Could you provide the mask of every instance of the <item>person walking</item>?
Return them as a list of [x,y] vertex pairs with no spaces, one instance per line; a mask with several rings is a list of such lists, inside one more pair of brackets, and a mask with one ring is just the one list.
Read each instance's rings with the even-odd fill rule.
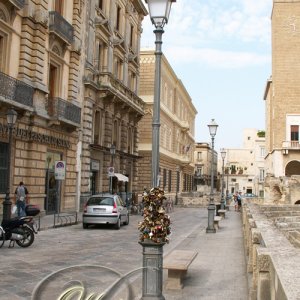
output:
[[17,213],[18,217],[22,217],[27,215],[26,214],[25,210],[26,204],[29,204],[29,193],[27,188],[25,187],[23,182],[21,181],[15,191],[15,203],[17,207]]
[[237,201],[238,211],[241,211],[241,206],[242,198],[241,193],[240,191],[237,195]]

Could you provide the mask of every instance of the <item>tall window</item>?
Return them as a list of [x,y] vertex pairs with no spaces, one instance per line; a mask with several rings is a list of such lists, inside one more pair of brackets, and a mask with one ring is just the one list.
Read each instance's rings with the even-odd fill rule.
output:
[[116,30],[119,31],[120,31],[121,21],[121,10],[120,6],[117,6],[117,10],[116,21]]
[[113,143],[116,147],[117,149],[118,147],[118,123],[116,119],[114,122],[113,130],[112,145]]
[[4,70],[4,61],[5,63],[4,54],[4,40],[3,36],[0,36],[0,71],[3,72]]
[[265,156],[265,148],[264,147],[260,147],[260,156],[263,157]]
[[102,71],[102,65],[103,61],[102,60],[103,52],[103,48],[101,44],[98,44],[97,56],[96,63],[95,61],[98,70],[101,71]]
[[259,172],[259,180],[260,182],[264,181],[264,169],[260,169]]
[[100,144],[100,112],[98,111],[97,110],[95,114],[94,127],[94,144]]
[[197,152],[197,160],[201,160],[202,158],[202,152]]
[[103,0],[98,0],[98,6],[102,11],[103,9]]
[[7,176],[9,176],[9,170],[7,162],[8,160],[8,143],[4,143],[0,142],[0,193],[2,194],[6,193]]
[[173,171],[169,170],[168,183],[168,192],[171,192],[172,184],[172,172]]
[[129,45],[132,49],[133,47],[133,40],[134,28],[132,24],[130,26],[130,34]]
[[118,58],[115,58],[115,71],[114,69],[115,76],[117,79],[122,80],[123,78],[122,74],[123,68],[123,63],[120,58],[116,57]]
[[55,0],[54,5],[55,5],[54,10],[62,15],[63,13],[63,0]]
[[297,125],[291,125],[291,139],[292,143],[294,141],[299,141],[299,126]]
[[53,63],[50,63],[49,68],[49,75],[48,79],[49,81],[48,85],[49,91],[49,98],[57,97],[59,96],[60,82],[60,67]]
[[165,190],[167,183],[167,170],[165,169],[163,169],[163,189]]

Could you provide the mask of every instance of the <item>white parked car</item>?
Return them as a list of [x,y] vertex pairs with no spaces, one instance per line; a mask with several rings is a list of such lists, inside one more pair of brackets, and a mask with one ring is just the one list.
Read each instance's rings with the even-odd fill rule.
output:
[[87,202],[84,207],[83,216],[83,228],[86,229],[89,225],[96,224],[114,224],[116,229],[120,229],[121,224],[128,225],[129,223],[129,212],[125,204],[121,198],[117,195],[113,195],[108,193],[92,195]]

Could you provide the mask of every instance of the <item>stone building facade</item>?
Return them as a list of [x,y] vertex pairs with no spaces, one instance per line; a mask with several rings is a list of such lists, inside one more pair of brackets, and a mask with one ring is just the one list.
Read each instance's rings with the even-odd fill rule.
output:
[[[161,67],[161,91],[160,114],[160,137],[159,150],[160,160],[159,164],[160,186],[165,190],[166,194],[173,197],[183,192],[188,192],[193,190],[194,163],[194,159],[193,155],[194,151],[195,117],[197,113],[191,99],[182,82],[179,80],[165,56],[162,54]],[[155,63],[155,57],[154,50],[142,50],[140,57],[141,68],[140,85],[140,96],[145,102],[145,114],[140,123],[139,155],[142,158],[138,161],[139,173],[139,192],[142,192],[142,188],[151,188],[151,170],[152,158],[151,154],[152,146],[152,130],[154,91]]]
[[[225,190],[232,194],[241,190],[242,194],[248,193],[252,193],[260,197],[264,197],[264,187],[265,171],[264,167],[265,149],[265,137],[260,135],[260,130],[248,128],[243,130],[243,141],[242,148],[236,148],[226,149],[226,156],[224,160],[225,186]],[[222,160],[219,156],[219,166],[222,167]],[[219,171],[220,175],[222,172],[221,167]]]
[[212,156],[214,154],[213,174],[214,180],[214,188],[218,187],[217,186],[217,179],[218,171],[217,173],[218,161],[218,155],[216,149],[212,155],[212,149],[210,143],[202,143],[196,143],[195,146],[194,156],[195,168],[195,176],[194,174],[195,188],[196,190],[202,193],[210,193],[211,180]]
[[266,144],[267,148],[266,167],[266,172],[271,174],[276,177],[288,175],[299,175],[299,162],[300,154],[299,137],[300,115],[300,101],[299,103],[300,88],[298,84],[300,77],[299,71],[300,66],[294,62],[299,60],[300,28],[296,25],[300,18],[300,3],[292,1],[274,1],[272,16],[272,75],[267,84],[265,93],[266,109]]
[[[140,78],[140,39],[142,31],[141,23],[147,12],[141,0],[126,1],[122,0],[101,1],[92,0],[86,2],[87,7],[86,30],[86,41],[87,45],[86,52],[84,82],[84,95],[82,137],[81,139],[82,149],[79,155],[81,159],[81,202],[85,201],[89,195],[99,192],[106,192],[110,191],[120,193],[123,198],[130,197],[132,192],[138,189],[138,153],[139,131],[138,124],[144,113],[144,102],[138,95],[138,90]],[[111,153],[112,144],[115,148],[115,154]]]
[[271,18],[272,22],[272,75],[267,83],[264,97],[266,109],[266,153],[265,166],[267,178],[266,192],[270,200],[283,201],[288,198],[293,203],[298,200],[285,195],[283,186],[278,185],[278,180],[282,182],[284,177],[290,178],[291,176],[300,175],[300,151],[299,138],[300,116],[300,104],[299,100],[300,92],[300,66],[297,62],[300,57],[299,53],[300,41],[300,29],[299,25],[300,17],[300,2],[287,0],[283,1],[274,0],[272,14]]
[[[6,191],[6,175],[11,177],[11,197],[19,181],[24,181],[31,195],[31,202],[37,204],[48,213],[69,209],[76,209],[76,185],[78,178],[78,171],[76,167],[76,156],[81,122],[82,86],[81,79],[83,75],[82,61],[83,21],[84,1],[80,0],[69,1],[49,0],[0,0],[0,158],[0,198],[3,199]],[[11,165],[6,164],[9,150],[7,121],[5,115],[9,108],[13,108],[18,114],[17,121],[12,135],[11,152]],[[57,161],[63,161],[66,172],[64,180],[56,180],[55,175],[55,166]]]

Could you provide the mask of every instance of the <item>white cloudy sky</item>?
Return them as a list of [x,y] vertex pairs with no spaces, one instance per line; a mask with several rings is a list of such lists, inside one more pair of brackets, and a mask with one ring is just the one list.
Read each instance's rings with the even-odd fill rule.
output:
[[[258,1],[248,0],[178,0],[172,6],[169,22],[164,29],[162,50],[179,78],[180,78],[188,91],[198,112],[196,119],[196,142],[209,142],[210,138],[207,126],[211,119],[215,119],[219,126],[215,141],[217,150],[222,147],[233,148],[242,146],[242,132],[244,128],[265,129],[263,96],[266,83],[271,74],[271,20],[272,0],[262,0]],[[154,48],[154,42],[155,38],[149,16],[143,21],[142,48]]]

